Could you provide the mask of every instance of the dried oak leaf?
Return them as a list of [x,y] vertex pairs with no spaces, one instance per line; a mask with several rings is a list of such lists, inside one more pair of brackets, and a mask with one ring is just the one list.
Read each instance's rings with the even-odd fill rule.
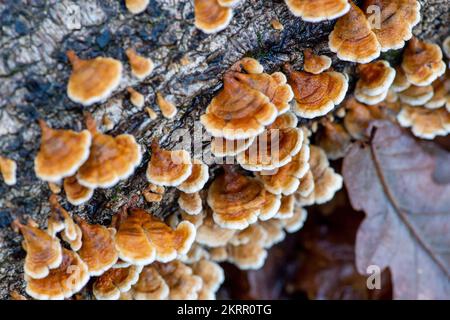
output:
[[354,144],[343,162],[343,174],[352,205],[355,209],[366,211],[366,217],[359,228],[356,243],[356,260],[358,271],[365,275],[368,265],[376,265],[383,269],[389,267],[392,275],[395,299],[450,299],[450,253],[447,249],[450,243],[450,183],[442,179],[436,181],[438,162],[450,160],[450,155],[432,144],[420,143],[396,126],[387,122],[374,122],[369,128],[372,133],[371,143],[366,145]]

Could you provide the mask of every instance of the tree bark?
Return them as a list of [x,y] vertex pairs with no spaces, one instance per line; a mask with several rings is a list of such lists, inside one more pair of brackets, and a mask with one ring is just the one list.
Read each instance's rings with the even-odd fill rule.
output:
[[[34,173],[33,160],[39,147],[40,132],[36,119],[43,118],[54,128],[83,129],[83,111],[91,111],[98,120],[107,113],[116,125],[109,133],[114,135],[126,132],[134,135],[145,150],[153,137],[158,137],[164,147],[171,148],[177,143],[173,133],[181,127],[194,131],[194,125],[221,84],[221,76],[231,64],[244,56],[256,57],[269,72],[277,71],[285,61],[300,67],[302,62],[301,53],[304,48],[311,47],[333,58],[333,67],[341,71],[345,70],[353,81],[354,64],[340,61],[327,49],[328,35],[333,28],[334,21],[312,24],[293,17],[282,0],[247,0],[234,10],[235,14],[231,24],[225,31],[209,36],[195,29],[192,0],[151,0],[145,13],[133,17],[125,8],[124,1],[110,0],[21,0],[8,0],[0,2],[0,154],[16,160],[18,167],[18,183],[10,188],[0,181],[0,299],[7,299],[11,290],[24,290],[22,265],[24,253],[20,246],[21,238],[8,227],[13,218],[30,216],[44,226],[49,210],[48,199],[50,192],[47,184],[37,179]],[[124,78],[119,88],[108,101],[85,108],[69,100],[66,94],[66,84],[71,71],[65,52],[71,48],[82,58],[109,56],[124,62]],[[142,163],[133,176],[110,190],[95,190],[95,196],[86,206],[74,207],[63,201],[63,205],[73,213],[86,217],[93,222],[108,223],[110,218],[131,195],[137,194],[146,187],[145,171],[150,154],[146,150]],[[417,36],[440,44],[448,34],[450,17],[450,3],[446,0],[422,0],[422,22],[413,30]],[[152,121],[144,110],[131,106],[125,89],[131,85],[146,97],[146,105],[156,110],[155,93],[159,91],[177,105],[178,113],[174,119],[168,120],[161,116]],[[125,53],[128,47],[136,48],[139,53],[152,59],[156,65],[152,75],[143,81],[131,77]],[[141,203],[159,217],[176,210],[176,190],[168,189],[161,203],[152,205]],[[400,56],[400,51],[384,53],[384,58],[396,62]],[[274,30],[269,22],[276,18],[285,26],[283,31]],[[206,142],[203,150],[194,150],[193,156],[208,149]]]

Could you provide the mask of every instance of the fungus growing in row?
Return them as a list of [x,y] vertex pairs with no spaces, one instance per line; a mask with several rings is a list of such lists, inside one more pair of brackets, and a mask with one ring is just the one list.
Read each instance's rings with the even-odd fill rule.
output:
[[288,195],[290,196],[282,196],[281,199],[281,205],[279,210],[275,216],[274,217],[278,219],[287,219],[292,217],[294,213],[295,199],[296,198],[292,195]]
[[87,266],[76,253],[66,249],[63,249],[62,254],[62,261],[58,267],[51,270],[45,278],[37,279],[32,278],[26,274],[25,277],[27,294],[36,299],[43,300],[61,300],[65,298],[68,298],[82,289],[89,280],[89,275]]
[[116,232],[114,228],[108,228],[98,224],[89,224],[84,220],[78,217],[77,217],[76,221],[82,232],[82,245],[78,252],[78,253],[81,258],[87,265],[90,276],[99,276],[112,267],[118,261],[118,253],[115,247],[114,237]]
[[139,275],[139,279],[133,286],[130,291],[127,292],[131,299],[136,300],[164,300],[168,298],[170,289],[169,288],[165,281],[158,272],[152,265],[144,267],[142,271]]
[[119,86],[122,75],[122,63],[119,61],[112,58],[100,57],[92,59],[83,60],[78,57],[73,50],[69,50],[66,54],[72,66],[72,71],[67,88],[67,93],[70,99],[85,106],[88,106],[107,99],[115,89]]
[[[236,229],[242,230],[251,224],[256,222],[259,215],[269,216],[277,212],[280,204],[279,201],[274,201],[266,191],[261,182],[253,178],[243,175],[237,171],[235,167],[228,166],[224,166],[224,173],[216,177],[209,188],[208,193],[207,201],[213,212],[213,218],[216,223],[223,228]],[[264,206],[266,203],[270,203],[270,205]]]
[[313,2],[309,0],[285,0],[286,3],[289,9],[295,16],[299,16],[304,20],[310,22],[319,22],[325,20],[331,20],[340,17],[348,12],[350,8],[349,1],[347,0],[317,0]]
[[281,222],[284,228],[288,233],[292,233],[296,232],[302,228],[307,218],[307,212],[305,209],[298,205],[297,204],[294,210],[294,215],[290,218],[281,220]]
[[130,13],[131,12],[133,14],[138,14],[144,11],[147,7],[149,3],[149,0],[125,0],[126,6]]
[[277,195],[281,194],[285,195],[289,195],[295,192],[298,188],[300,184],[300,180],[306,173],[309,169],[309,160],[310,152],[308,143],[303,143],[300,151],[297,155],[293,157],[291,162],[282,167],[272,171],[263,171],[257,174],[257,176],[263,183],[265,188],[270,192]]
[[381,51],[385,52],[392,49],[400,49],[404,47],[406,41],[412,38],[412,28],[420,22],[420,5],[419,1],[413,0],[365,0],[362,9],[367,14],[369,21],[371,14],[375,14],[370,9],[375,6],[379,12],[379,21],[376,20],[372,22],[372,29],[376,36],[381,46]]
[[351,7],[348,13],[339,19],[335,25],[334,29],[329,36],[329,47],[331,51],[337,53],[338,58],[342,60],[360,63],[367,63],[379,57],[381,49],[381,46],[377,39],[376,34],[372,31],[371,26],[364,13],[364,12],[351,1],[350,2]]
[[392,90],[395,92],[400,92],[405,90],[409,88],[411,84],[408,80],[401,66],[397,66],[395,69],[396,72],[394,80],[390,88]]
[[215,299],[215,294],[225,279],[224,271],[218,264],[209,260],[203,259],[192,265],[192,269],[194,274],[202,278],[202,287],[198,294],[198,300],[211,300]]
[[425,139],[433,139],[437,136],[446,136],[450,131],[450,113],[444,108],[433,110],[421,107],[412,107],[404,105],[400,113],[398,114],[397,119],[400,125],[404,127],[410,127],[413,134],[418,137]]
[[145,100],[144,96],[140,93],[134,89],[130,87],[128,87],[127,90],[130,95],[130,101],[134,106],[138,108],[142,108],[144,106]]
[[290,84],[294,93],[294,104],[293,111],[299,116],[310,119],[324,115],[331,111],[335,105],[340,104],[345,97],[348,87],[348,80],[343,74],[332,71],[325,72],[317,75],[312,74],[302,71],[295,71],[290,65],[286,65],[285,68],[287,72]]
[[79,184],[75,176],[70,176],[72,177],[65,178],[63,183],[66,196],[69,203],[76,206],[84,204],[92,198],[94,191],[93,189],[85,187]]
[[303,131],[299,128],[282,128],[284,129],[271,128],[259,135],[248,149],[238,154],[236,158],[238,163],[245,169],[252,171],[272,170],[283,166],[290,162],[295,155],[298,154],[302,146],[303,140]]
[[444,76],[437,79],[432,83],[433,91],[433,96],[425,105],[426,108],[431,109],[436,109],[441,107],[445,105],[450,98],[450,79],[446,79],[445,76]]
[[226,73],[224,77],[224,87],[208,106],[205,114],[201,116],[200,120],[210,134],[215,137],[223,137],[228,140],[247,139],[254,137],[261,133],[266,125],[270,125],[276,118],[278,114],[286,112],[289,108],[289,102],[293,96],[290,86],[286,84],[286,78],[283,74],[279,72],[269,75],[263,72],[263,68],[256,60],[249,58],[245,58],[234,64]]
[[130,48],[125,51],[128,58],[131,68],[132,73],[137,79],[142,80],[146,78],[146,77],[150,75],[154,68],[154,65],[152,60],[139,55],[134,49]]
[[96,279],[93,285],[93,293],[97,300],[118,300],[121,294],[130,290],[132,285],[136,283],[142,270],[142,266],[133,266],[121,268],[114,268],[110,269],[104,273]]
[[434,92],[433,86],[429,85],[425,86],[418,86],[412,85],[407,89],[398,93],[398,96],[402,102],[412,106],[419,106],[423,105],[429,101],[433,98]]
[[63,258],[61,245],[58,239],[51,236],[46,232],[38,228],[34,221],[30,220],[26,225],[22,224],[16,219],[12,224],[13,229],[17,232],[20,232],[24,238],[22,245],[26,253],[24,268],[25,275],[31,278],[40,279],[47,277],[51,269],[58,268],[61,264]]
[[305,71],[314,74],[319,74],[323,72],[331,67],[332,61],[328,56],[322,55],[315,55],[312,50],[308,48],[308,49],[304,50],[304,67],[303,67]]
[[439,46],[435,44],[422,41],[415,37],[413,37],[408,43],[403,53],[402,68],[409,82],[417,86],[425,86],[429,85],[440,76],[444,74],[446,67],[445,63],[442,60],[442,52]]
[[76,132],[71,130],[53,129],[49,127],[42,119],[39,122],[42,132],[40,149],[34,161],[35,174],[41,179],[45,181],[59,183],[64,178],[74,175],[83,163],[88,159],[89,155],[92,137],[88,130],[84,130],[80,132]]
[[361,102],[371,105],[374,105],[381,102],[386,98],[388,91],[394,80],[396,73],[395,69],[392,68],[386,60],[379,60],[374,62],[366,64],[358,65],[359,78],[357,82],[354,94],[356,99]]
[[[195,26],[199,29],[208,34],[217,32],[221,31],[227,27],[232,19],[233,13],[230,5],[222,0],[194,0]],[[233,5],[241,0],[237,1],[233,1]]]
[[238,232],[230,239],[229,244],[236,246],[247,244],[255,244],[255,245],[264,243],[266,238],[266,233],[260,222],[252,225]]
[[209,178],[209,171],[208,166],[198,159],[193,159],[192,164],[192,171],[190,176],[181,184],[177,188],[185,193],[193,193],[197,192],[201,190],[207,182]]
[[0,172],[2,176],[5,183],[10,186],[15,185],[17,181],[16,177],[17,167],[16,163],[14,160],[4,157],[0,156]]
[[234,235],[236,232],[235,230],[223,228],[216,224],[213,219],[211,214],[208,209],[208,213],[199,227],[198,225],[197,231],[196,242],[206,246],[212,248],[225,246]]
[[366,131],[371,121],[384,118],[384,116],[377,107],[369,107],[356,101],[354,97],[347,99],[344,103],[346,111],[347,109],[344,119],[344,125],[347,132],[351,135],[353,139],[358,140],[364,139]]
[[243,270],[255,270],[259,269],[263,266],[265,261],[267,257],[267,251],[265,249],[263,244],[253,243],[249,243],[236,246],[231,245],[227,246],[226,250],[227,254],[227,261],[234,264]]
[[228,140],[221,137],[214,137],[211,142],[211,152],[214,156],[218,157],[235,156],[239,153],[247,150],[254,141],[256,137],[247,138],[249,139],[244,139]]
[[157,140],[153,140],[151,147],[152,153],[146,172],[147,180],[155,185],[166,186],[179,186],[191,176],[193,169],[193,165],[189,153],[184,150],[169,151],[161,148]]
[[[195,236],[198,236],[198,227],[199,227],[204,224],[203,223],[206,216],[206,211],[204,210],[202,210],[199,214],[193,215],[190,214],[182,210],[181,210],[180,214],[182,222],[183,221],[185,220],[190,222],[196,227],[197,231],[197,235]],[[177,225],[179,222],[178,220]]]
[[192,193],[187,193],[181,192],[178,201],[180,208],[190,215],[197,215],[201,213],[202,211],[202,200],[198,192]]
[[101,133],[97,129],[95,121],[91,114],[85,113],[86,125],[92,136],[92,143],[88,160],[79,168],[77,175],[77,179],[80,184],[90,189],[101,188],[108,188],[114,186],[121,180],[127,179],[134,171],[136,167],[140,164],[142,158],[140,146],[132,135],[128,134],[122,134],[115,137]]
[[168,119],[172,119],[176,114],[177,113],[177,109],[174,104],[169,101],[159,92],[157,92],[156,95],[156,101],[164,117]]
[[179,255],[185,254],[190,248],[195,238],[196,233],[196,229],[190,222],[184,221],[179,224],[176,229],[172,229],[166,224],[145,211],[141,209],[136,208],[134,209],[123,209],[120,220],[118,230],[116,236],[116,247],[119,252],[119,256],[123,261],[139,265],[146,265],[155,261],[167,262],[173,260]]
[[160,202],[162,199],[165,191],[165,187],[155,185],[150,183],[147,187],[148,188],[144,189],[143,194],[144,197],[147,202]]
[[351,137],[347,132],[342,124],[338,123],[334,123],[328,120],[324,119],[321,123],[321,128],[318,145],[326,152],[327,156],[330,160],[336,160],[344,157],[349,148],[351,144]]

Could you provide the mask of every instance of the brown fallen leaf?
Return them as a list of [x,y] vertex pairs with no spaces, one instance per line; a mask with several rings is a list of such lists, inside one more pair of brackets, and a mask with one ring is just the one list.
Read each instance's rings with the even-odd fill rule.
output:
[[369,144],[356,143],[352,146],[343,163],[343,176],[354,209],[365,211],[366,217],[359,228],[356,243],[356,262],[359,273],[366,274],[367,266],[376,265],[383,269],[389,267],[392,275],[394,299],[450,299],[450,183],[436,180],[443,163],[450,164],[450,154],[429,143],[419,142],[404,130],[389,122],[374,122],[369,128],[372,138]]

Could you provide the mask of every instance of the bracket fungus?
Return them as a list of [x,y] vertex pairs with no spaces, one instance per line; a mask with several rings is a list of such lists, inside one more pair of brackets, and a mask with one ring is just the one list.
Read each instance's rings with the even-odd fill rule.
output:
[[133,75],[140,80],[142,80],[146,78],[146,77],[150,75],[154,68],[154,65],[151,59],[140,56],[134,49],[130,48],[125,51],[125,52],[128,58],[129,62],[131,66],[131,70]]
[[147,202],[159,202],[163,199],[164,191],[165,193],[165,188],[161,186],[158,186],[150,183],[144,190],[142,193],[144,197]]
[[90,113],[85,113],[87,129],[92,133],[92,143],[88,160],[80,167],[76,176],[79,183],[84,186],[91,189],[100,188],[108,188],[114,186],[121,180],[127,179],[134,171],[136,167],[140,164],[142,158],[140,146],[132,135],[128,134],[122,134],[115,137],[101,133],[97,129],[95,121]]
[[390,88],[392,90],[395,92],[400,92],[405,90],[409,88],[411,84],[408,80],[401,66],[397,66],[395,69],[396,73],[394,80]]
[[93,189],[85,187],[78,183],[76,176],[70,176],[72,177],[65,178],[63,182],[64,189],[68,202],[76,206],[83,204],[90,200],[92,198],[94,191]]
[[169,101],[159,92],[157,92],[156,95],[156,101],[164,117],[168,119],[172,119],[176,114],[177,113],[177,109],[174,104]]
[[208,210],[206,215],[203,220],[201,225],[197,229],[196,242],[205,246],[214,248],[219,247],[225,246],[234,235],[236,231],[231,229],[223,228],[214,222],[211,212]]
[[109,228],[96,224],[89,224],[84,220],[78,217],[76,221],[82,232],[82,245],[78,252],[79,256],[87,265],[90,276],[99,276],[115,265],[118,259],[118,253],[115,247],[115,242],[114,237],[116,232],[114,228]]
[[403,53],[402,68],[409,82],[417,86],[425,86],[429,85],[440,76],[444,74],[446,66],[443,60],[442,52],[439,46],[435,44],[422,41],[415,37],[413,37],[408,43]]
[[139,266],[132,265],[132,266],[121,268],[114,268],[110,269],[104,273],[96,279],[93,285],[93,294],[97,300],[118,300],[122,292],[128,292],[131,288],[138,280],[143,267]]
[[379,108],[373,107],[369,107],[365,105],[360,103],[353,97],[352,97],[343,102],[346,110],[346,114],[344,118],[344,126],[346,130],[351,136],[354,140],[360,140],[364,139],[366,131],[368,127],[370,122],[374,120],[381,119],[384,117],[382,113]]
[[303,208],[300,206],[296,205],[293,216],[290,218],[281,220],[281,222],[284,228],[288,233],[292,233],[296,232],[302,228],[307,218],[307,211]]
[[39,229],[37,225],[30,219],[27,224],[21,224],[17,219],[11,224],[15,230],[21,233],[24,239],[22,245],[26,253],[24,265],[24,273],[31,278],[40,279],[47,277],[51,269],[54,269],[59,267],[62,261],[62,248],[59,240],[53,237],[43,230]]
[[178,201],[180,208],[190,215],[197,215],[201,213],[203,208],[202,207],[202,200],[198,192],[192,193],[187,193],[181,192]]
[[216,263],[212,261],[205,259],[201,259],[201,260],[193,264],[191,268],[192,268],[194,275],[199,276],[202,280],[202,287],[198,295],[198,300],[210,300],[215,299],[215,295],[216,291],[220,288],[220,285],[224,282],[225,278],[224,272],[222,268]]
[[434,94],[434,90],[433,86],[429,85],[425,86],[418,86],[412,85],[407,89],[397,94],[399,98],[402,102],[412,106],[420,106],[425,104],[432,99]]
[[342,124],[338,123],[334,123],[328,120],[324,119],[321,123],[321,129],[319,137],[319,141],[318,145],[326,152],[327,156],[330,160],[336,160],[344,157],[349,148],[351,144],[351,137]]
[[74,175],[81,166],[88,159],[92,140],[91,134],[87,129],[80,132],[76,132],[71,130],[53,129],[48,126],[42,119],[39,122],[42,132],[40,149],[34,161],[35,174],[41,179],[45,181],[59,183],[64,178]]
[[357,82],[354,94],[356,99],[361,102],[370,105],[374,105],[381,102],[386,98],[388,91],[394,80],[397,72],[391,67],[387,61],[383,60],[379,60],[366,64],[358,65],[359,78]]
[[116,236],[116,247],[119,252],[119,256],[123,261],[139,265],[147,265],[154,261],[167,262],[175,259],[179,255],[185,254],[190,248],[195,238],[196,233],[196,229],[190,222],[184,221],[179,224],[175,229],[170,228],[167,224],[141,209],[136,208],[130,209],[125,208],[121,214],[123,215],[120,220]]
[[450,133],[450,113],[444,108],[433,110],[421,107],[411,107],[405,104],[397,117],[399,124],[404,127],[410,127],[413,134],[418,137],[425,139],[433,139],[437,136],[444,136]]
[[181,184],[177,188],[185,193],[193,193],[197,192],[201,190],[207,182],[209,178],[209,171],[208,166],[198,159],[193,159],[192,164],[192,171],[190,176]]
[[141,13],[146,10],[147,7],[149,3],[149,0],[125,0],[125,3],[128,10],[130,12],[133,14],[137,14]]
[[322,55],[315,55],[312,50],[308,48],[308,49],[304,50],[304,70],[307,72],[314,74],[319,74],[323,72],[331,67],[332,61],[328,56]]
[[324,115],[331,111],[334,107],[342,102],[348,90],[348,80],[344,74],[332,71],[324,72],[316,75],[302,71],[296,71],[289,65],[284,65],[288,75],[288,81],[291,86],[294,93],[294,102],[293,111],[299,116],[310,119]]
[[189,153],[184,150],[169,151],[161,148],[157,140],[153,140],[151,147],[152,153],[146,172],[147,180],[155,185],[164,186],[179,186],[191,176],[193,169],[193,165]]
[[134,89],[130,87],[128,87],[127,90],[130,95],[130,101],[134,106],[138,108],[142,108],[144,106],[145,100],[144,96],[140,93]]
[[265,188],[271,193],[279,195],[281,194],[285,195],[289,195],[295,192],[298,188],[300,184],[300,179],[306,174],[309,169],[309,160],[310,152],[308,143],[303,143],[300,152],[292,158],[292,161],[282,167],[272,171],[263,171],[257,174],[257,176],[263,183]]
[[335,25],[334,29],[329,36],[329,47],[331,51],[337,53],[338,58],[342,60],[360,63],[367,63],[379,57],[381,50],[381,46],[377,39],[376,35],[373,31],[369,22],[364,14],[365,13],[350,0],[350,8],[349,12],[339,19]]
[[78,57],[73,50],[69,50],[66,54],[72,66],[72,71],[67,88],[67,93],[70,99],[85,106],[91,105],[95,103],[100,102],[108,98],[115,89],[119,86],[122,76],[122,63],[119,61],[112,58],[98,57],[93,59],[83,60]]
[[199,29],[208,34],[215,33],[221,31],[226,28],[229,24],[232,18],[233,14],[232,7],[238,4],[242,0],[194,0],[195,26]]
[[[371,21],[371,14],[378,15],[371,24],[372,26],[372,30],[375,34],[381,46],[381,51],[385,52],[392,49],[400,49],[404,47],[406,41],[412,38],[412,28],[420,22],[420,3],[416,0],[364,0],[362,9]],[[375,14],[373,8],[376,7]]]
[[443,42],[442,46],[446,57],[449,59],[450,59],[450,36],[447,36]]
[[34,279],[25,274],[26,286],[26,291],[32,298],[43,300],[60,300],[71,297],[74,294],[82,289],[90,279],[87,266],[80,258],[77,253],[63,248],[62,255],[62,261],[57,268],[50,270],[49,274],[44,278],[38,279]]
[[134,284],[128,294],[134,300],[164,300],[168,298],[170,289],[163,278],[158,272],[154,266],[150,265],[145,266],[139,275],[138,281]]
[[11,159],[4,157],[0,156],[0,172],[2,176],[5,183],[10,186],[15,185],[17,181],[16,175],[17,169],[17,165],[15,161]]
[[295,16],[299,16],[304,20],[310,22],[318,22],[326,20],[331,20],[340,17],[348,12],[350,8],[349,1],[347,0],[317,0],[313,1],[307,0],[285,0],[286,3],[289,9]]
[[287,219],[292,217],[294,213],[295,202],[295,198],[293,194],[286,196],[283,195],[281,198],[281,205],[277,213],[274,217],[277,219]]
[[222,137],[214,137],[211,142],[211,152],[214,156],[219,157],[235,156],[239,153],[247,150],[254,141],[256,137],[252,137],[247,139],[243,139],[229,140]]
[[441,107],[447,104],[448,101],[450,101],[450,78],[448,79],[444,76],[442,76],[434,81],[432,84],[433,88],[433,96],[429,101],[425,103],[425,107],[429,109],[436,109]]
[[224,85],[222,90],[213,99],[200,119],[206,130],[214,137],[222,137],[229,140],[248,139],[256,136],[262,132],[265,126],[270,125],[276,118],[278,114],[286,112],[289,108],[289,102],[293,97],[292,89],[286,82],[286,78],[283,73],[277,72],[271,75],[263,73],[263,67],[256,60],[249,58],[244,58],[233,65],[226,73],[224,77]]

